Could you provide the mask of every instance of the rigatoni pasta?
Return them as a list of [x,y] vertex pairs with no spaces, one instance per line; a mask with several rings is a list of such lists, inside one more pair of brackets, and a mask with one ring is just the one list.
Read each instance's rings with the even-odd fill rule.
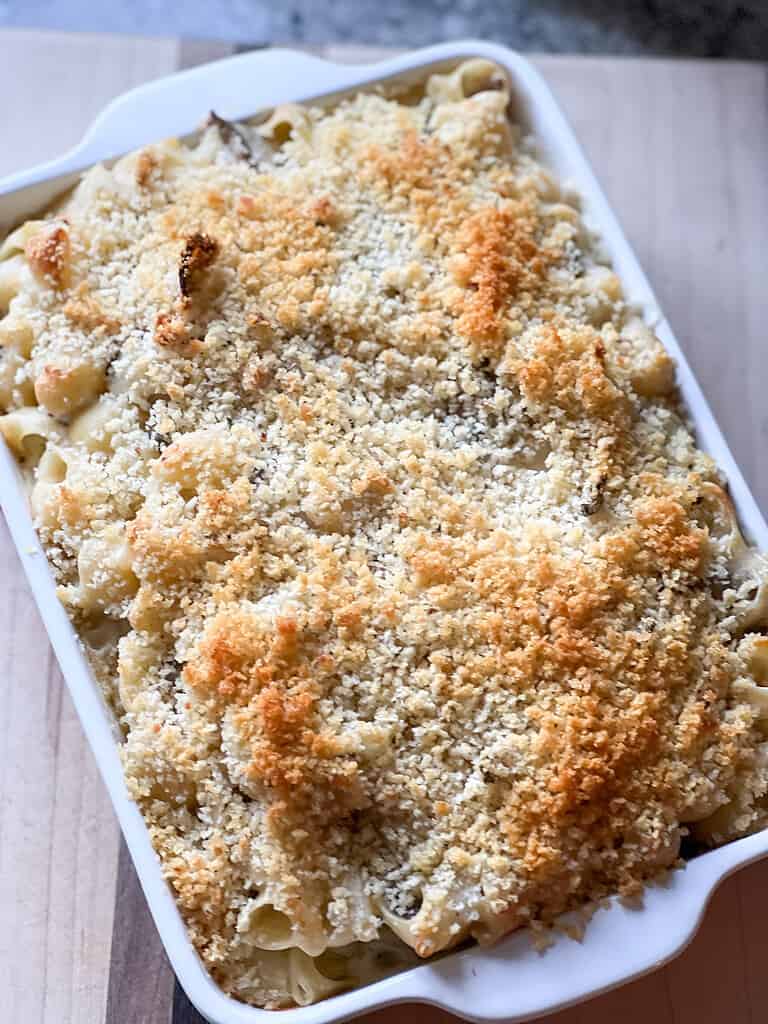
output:
[[125,772],[191,936],[214,979],[238,999],[273,1008],[313,1002],[471,940],[485,942],[615,892],[634,896],[646,880],[677,863],[684,838],[714,845],[765,825],[768,802],[768,580],[765,557],[745,543],[718,469],[696,446],[678,402],[673,361],[623,291],[582,219],[578,198],[558,183],[508,116],[508,82],[496,65],[472,60],[413,89],[360,93],[328,107],[285,105],[260,123],[233,125],[214,114],[194,144],[162,143],[90,171],[55,211],[14,231],[0,249],[0,429],[28,476],[33,512],[60,589],[120,731]]

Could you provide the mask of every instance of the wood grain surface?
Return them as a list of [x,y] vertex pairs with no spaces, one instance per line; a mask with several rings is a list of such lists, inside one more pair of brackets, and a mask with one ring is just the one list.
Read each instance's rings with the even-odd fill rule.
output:
[[[768,318],[768,73],[762,64],[542,56],[535,59],[570,118],[688,356],[759,502],[768,507],[768,476],[760,466],[768,432],[766,337]],[[187,1024],[201,1021],[175,982],[159,943],[91,755],[85,743],[5,529],[0,522],[0,1005],[0,1020],[15,1024]],[[4,98],[0,176],[55,155],[75,142],[104,103],[134,84],[232,52],[226,44],[0,31],[0,93]],[[646,978],[547,1019],[553,1024],[756,1024],[768,1021],[768,860],[731,877],[714,896],[700,932],[683,956]],[[413,1006],[368,1015],[366,1024],[446,1024],[453,1018],[433,1008]],[[336,60],[369,60],[384,55],[374,48],[326,47],[322,53]]]

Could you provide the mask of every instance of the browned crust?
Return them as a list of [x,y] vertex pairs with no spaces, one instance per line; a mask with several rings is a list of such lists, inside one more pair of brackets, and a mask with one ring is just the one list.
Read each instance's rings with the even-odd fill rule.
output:
[[344,756],[344,748],[330,732],[321,728],[316,708],[322,677],[332,671],[333,662],[322,658],[310,664],[301,649],[301,628],[294,617],[278,617],[274,632],[265,634],[258,620],[242,612],[219,615],[210,625],[193,661],[185,667],[186,682],[203,697],[212,699],[219,708],[230,705],[238,708],[234,721],[251,751],[248,774],[272,793],[275,825],[280,818],[314,820],[319,824],[365,806],[370,802],[362,791],[355,761]]
[[181,253],[178,274],[180,293],[186,299],[190,298],[199,287],[204,273],[213,263],[219,252],[219,243],[207,234],[196,232],[186,239]]
[[57,288],[65,288],[69,282],[71,255],[71,247],[69,231],[65,225],[58,224],[45,227],[28,241],[25,248],[25,254],[35,274],[49,281]]
[[543,289],[546,271],[557,254],[542,249],[535,240],[538,226],[534,211],[524,203],[502,209],[486,208],[471,216],[460,229],[454,248],[461,255],[454,263],[454,275],[464,290],[455,305],[458,332],[483,347],[495,348],[504,337],[507,310],[512,300],[524,293],[540,293]]

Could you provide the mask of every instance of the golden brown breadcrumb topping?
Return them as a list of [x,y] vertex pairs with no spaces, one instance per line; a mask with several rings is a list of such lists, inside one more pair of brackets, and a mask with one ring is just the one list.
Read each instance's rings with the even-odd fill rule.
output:
[[[57,581],[120,728],[125,771],[196,947],[217,982],[241,1000],[276,1008],[309,998],[295,979],[312,977],[314,997],[360,981],[368,943],[393,931],[424,957],[473,936],[483,941],[617,891],[628,896],[678,858],[682,838],[718,843],[763,825],[767,803],[765,761],[765,564],[742,540],[717,467],[697,448],[675,395],[673,362],[633,308],[581,219],[578,198],[552,181],[528,140],[507,121],[507,93],[491,80],[460,95],[430,91],[417,101],[364,93],[327,108],[289,108],[261,129],[213,118],[195,146],[163,143],[93,171],[23,246],[29,266],[0,329],[8,353],[24,323],[32,341],[8,380],[4,434],[33,465],[23,439],[36,429],[48,446],[35,472],[32,505]],[[32,390],[43,419],[24,427]]]
[[55,287],[60,288],[67,283],[70,252],[70,239],[66,226],[54,224],[46,227],[29,239],[25,248],[25,253],[30,266],[37,275],[50,281]]

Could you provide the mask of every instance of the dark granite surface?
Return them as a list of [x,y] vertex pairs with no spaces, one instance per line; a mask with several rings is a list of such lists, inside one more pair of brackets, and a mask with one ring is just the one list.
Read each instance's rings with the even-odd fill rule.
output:
[[398,46],[412,46],[469,36],[497,40],[521,49],[548,52],[641,54],[768,59],[768,0],[698,2],[689,0],[481,0],[274,0],[111,0],[0,0],[0,27],[32,27],[85,31],[125,32],[149,35],[179,35],[189,38],[218,38],[249,44],[280,42],[313,44],[354,42]]

